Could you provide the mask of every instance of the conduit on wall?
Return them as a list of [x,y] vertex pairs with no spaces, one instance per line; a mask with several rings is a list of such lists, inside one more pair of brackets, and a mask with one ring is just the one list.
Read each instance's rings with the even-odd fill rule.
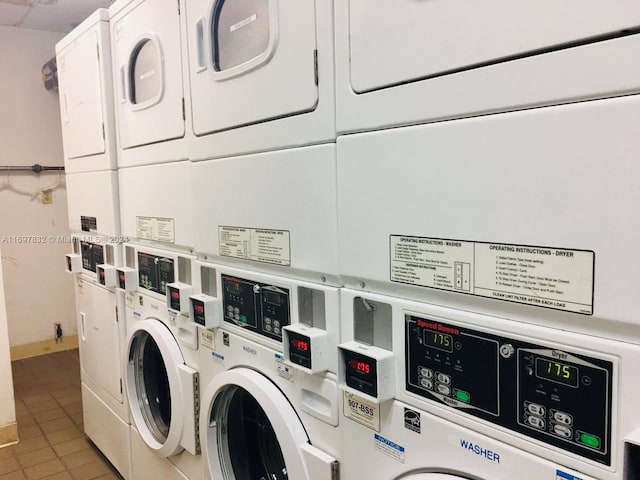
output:
[[[14,191],[16,193],[29,196],[32,201],[47,191],[52,191],[58,188],[64,188],[64,179],[60,174],[54,184],[44,187],[45,188],[31,189],[16,184],[11,181],[11,178],[8,174],[5,180],[0,181],[0,191],[6,189]],[[44,166],[37,164],[30,166],[0,166],[0,172],[32,172],[38,174],[42,172],[55,171],[64,171],[64,167],[60,166]]]

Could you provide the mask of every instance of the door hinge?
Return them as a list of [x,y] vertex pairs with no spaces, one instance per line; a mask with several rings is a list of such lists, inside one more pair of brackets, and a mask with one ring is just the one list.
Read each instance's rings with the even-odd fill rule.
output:
[[183,96],[182,101],[182,112],[183,120],[186,120],[185,104],[185,100]]
[[317,49],[315,50],[314,51],[314,75],[315,85],[318,86],[319,82],[318,63],[318,53]]
[[98,62],[100,59],[100,55],[99,46],[100,45],[96,44],[96,49]]
[[201,441],[199,433],[200,415],[200,382],[199,373],[194,374],[194,389],[193,393],[194,397],[194,422],[196,426],[196,439],[195,437],[196,445],[196,450],[199,455],[201,452]]
[[181,13],[180,4],[180,0],[177,0],[178,6],[178,15],[182,14]]
[[105,134],[105,126],[103,122],[102,127],[102,135],[104,141],[106,137]]
[[119,313],[118,308],[119,307],[115,306],[115,319],[118,324],[119,321]]
[[123,393],[123,383],[121,377],[119,381],[120,387],[120,392],[122,396]]

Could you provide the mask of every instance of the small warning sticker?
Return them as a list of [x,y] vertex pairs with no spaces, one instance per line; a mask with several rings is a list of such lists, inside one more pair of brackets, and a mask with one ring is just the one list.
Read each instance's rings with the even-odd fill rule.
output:
[[291,265],[290,250],[290,233],[285,230],[278,230],[223,226],[219,226],[219,254],[222,256],[246,259],[259,262],[275,264],[287,266]]
[[276,370],[278,375],[287,380],[293,382],[295,378],[295,370],[291,367],[285,363],[284,356],[278,353],[277,352],[274,356],[276,364]]
[[344,416],[351,419],[376,431],[380,431],[380,422],[379,405],[369,401],[354,393],[344,390],[343,406]]
[[390,280],[395,282],[452,291],[501,300],[589,315],[593,315],[593,299],[595,255],[593,251],[442,239],[393,235],[390,238]]
[[139,216],[136,219],[136,234],[139,239],[149,240],[167,243],[175,244],[175,233],[174,218],[145,217]]
[[374,433],[375,449],[381,452],[402,463],[405,463],[405,448],[402,446],[376,433],[375,435]]
[[200,342],[202,346],[207,347],[213,350],[214,348],[214,339],[215,337],[213,331],[205,329],[200,329]]

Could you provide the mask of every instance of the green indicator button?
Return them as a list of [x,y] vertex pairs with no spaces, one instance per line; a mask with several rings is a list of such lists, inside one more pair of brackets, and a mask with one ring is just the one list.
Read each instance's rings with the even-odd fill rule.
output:
[[584,444],[590,447],[595,448],[599,448],[600,444],[600,440],[597,436],[585,433],[581,433],[580,436],[580,441]]
[[470,394],[467,392],[460,390],[456,390],[455,395],[457,399],[463,402],[468,403],[469,403],[470,399]]
[[241,322],[246,323],[247,323],[247,317],[244,315],[243,314],[240,318]]

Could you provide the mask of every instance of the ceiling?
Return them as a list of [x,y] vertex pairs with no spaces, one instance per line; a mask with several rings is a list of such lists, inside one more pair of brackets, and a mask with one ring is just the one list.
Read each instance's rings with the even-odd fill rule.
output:
[[89,15],[98,8],[106,8],[115,0],[0,0],[0,25],[10,26],[66,33],[70,31]]

